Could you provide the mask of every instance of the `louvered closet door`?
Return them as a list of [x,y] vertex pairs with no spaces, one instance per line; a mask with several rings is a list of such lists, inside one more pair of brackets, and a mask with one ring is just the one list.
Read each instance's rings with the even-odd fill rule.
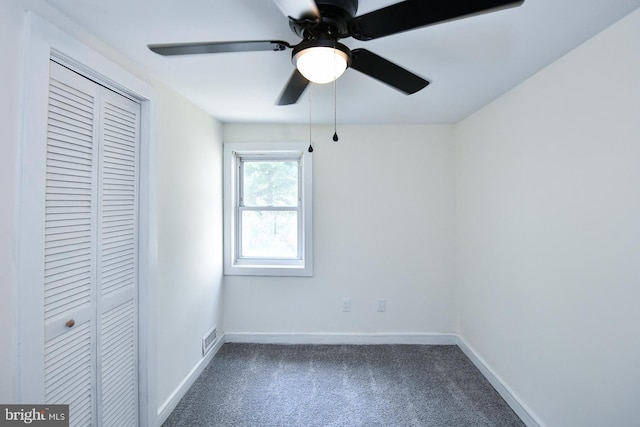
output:
[[69,404],[71,425],[84,426],[92,424],[96,416],[96,389],[95,385],[96,339],[95,304],[97,195],[97,151],[95,147],[98,134],[96,123],[99,113],[99,100],[101,87],[51,62],[46,167],[45,240],[45,398],[47,403]]
[[137,382],[137,225],[137,166],[139,131],[139,104],[108,90],[103,96],[101,120],[99,229],[98,242],[99,251],[98,266],[99,300],[98,305],[99,332],[98,351],[100,392],[98,405],[100,418],[104,426],[136,426],[138,417]]
[[137,157],[139,130],[139,105],[57,64],[52,61],[49,97],[45,229],[45,398],[47,403],[70,404],[70,425],[136,426],[138,417],[137,382]]

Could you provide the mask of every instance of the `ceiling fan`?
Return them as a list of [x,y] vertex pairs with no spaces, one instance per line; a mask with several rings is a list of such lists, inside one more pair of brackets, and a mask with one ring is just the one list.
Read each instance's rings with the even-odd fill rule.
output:
[[355,17],[359,0],[274,0],[289,20],[290,29],[303,40],[295,45],[278,40],[203,42],[147,45],[150,50],[161,55],[179,55],[255,51],[282,51],[292,48],[292,61],[296,67],[277,100],[276,105],[287,105],[296,103],[310,82],[327,83],[336,80],[347,68],[351,68],[380,81],[408,95],[423,89],[430,83],[421,77],[365,49],[357,48],[352,50],[338,41],[350,36],[362,42],[442,22],[507,8],[520,6],[525,0],[440,0],[427,2],[423,0],[407,0]]

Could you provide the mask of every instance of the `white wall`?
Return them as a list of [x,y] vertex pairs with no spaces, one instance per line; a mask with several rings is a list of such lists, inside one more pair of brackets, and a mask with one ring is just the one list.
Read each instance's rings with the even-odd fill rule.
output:
[[19,180],[21,133],[20,129],[24,16],[26,10],[32,10],[111,61],[156,88],[154,111],[158,114],[157,126],[153,132],[157,155],[157,189],[159,208],[156,215],[158,223],[157,238],[158,270],[154,276],[159,280],[152,285],[158,310],[154,341],[157,345],[157,388],[151,391],[158,394],[146,397],[155,405],[161,405],[170,393],[176,389],[201,358],[201,336],[214,324],[222,325],[221,291],[222,271],[222,207],[221,124],[140,70],[136,65],[96,39],[86,30],[64,17],[40,0],[2,0],[0,4],[0,41],[4,42],[3,59],[0,63],[0,125],[3,134],[0,143],[0,284],[0,325],[0,403],[9,403],[18,401],[17,306],[18,280],[16,276],[16,246],[19,237],[17,215],[20,196]]
[[0,402],[11,403],[15,401],[17,380],[16,358],[17,350],[17,324],[16,320],[17,286],[16,280],[17,270],[16,255],[17,233],[17,209],[18,141],[20,136],[19,119],[21,58],[23,46],[22,39],[22,26],[23,10],[17,1],[1,1],[0,6],[0,42],[5,46],[0,64],[0,127],[2,134],[0,145],[0,218],[0,300],[0,342]]
[[164,90],[160,118],[163,128],[159,141],[158,248],[157,342],[158,352],[158,404],[163,404],[202,358],[201,339],[214,324],[222,332],[222,160],[221,124],[176,94]]
[[[339,126],[340,143],[331,141],[333,127],[313,126],[314,154],[314,276],[310,278],[280,278],[225,276],[225,328],[228,333],[280,332],[285,333],[446,333],[455,332],[454,237],[454,155],[453,128],[449,126],[372,126]],[[225,124],[224,142],[273,141],[309,141],[309,126]],[[376,311],[378,297],[387,299],[387,311],[381,314]],[[342,297],[352,298],[352,312],[342,312]]]
[[640,417],[640,207],[640,11],[635,12],[457,126],[457,278],[459,290],[459,333],[544,424],[551,426],[636,426]]

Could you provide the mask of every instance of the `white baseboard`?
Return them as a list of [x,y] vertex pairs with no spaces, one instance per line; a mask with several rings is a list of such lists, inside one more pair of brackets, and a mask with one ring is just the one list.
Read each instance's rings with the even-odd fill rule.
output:
[[166,420],[177,405],[210,362],[221,347],[225,343],[224,334],[217,341],[210,352],[198,362],[173,392],[158,409],[158,426],[161,426]]
[[457,335],[457,345],[480,371],[483,375],[496,390],[506,402],[528,427],[546,427],[510,388],[504,382],[486,362],[463,338]]
[[354,344],[358,345],[377,344],[412,344],[435,345],[456,345],[457,335],[444,333],[265,333],[225,332],[225,342],[236,343],[279,344]]

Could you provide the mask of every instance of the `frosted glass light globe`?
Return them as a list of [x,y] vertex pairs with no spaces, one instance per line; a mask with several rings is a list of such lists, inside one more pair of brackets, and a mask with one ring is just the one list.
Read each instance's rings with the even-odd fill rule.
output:
[[346,53],[341,50],[330,47],[310,47],[297,53],[294,58],[294,63],[301,74],[308,80],[312,82],[322,84],[331,82],[342,76],[348,65],[348,57]]

